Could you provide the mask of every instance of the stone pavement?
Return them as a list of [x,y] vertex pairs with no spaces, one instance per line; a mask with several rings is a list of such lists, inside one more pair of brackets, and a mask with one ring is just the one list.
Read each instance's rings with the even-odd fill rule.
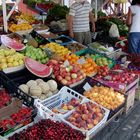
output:
[[121,117],[118,117],[115,119],[106,127],[96,136],[93,138],[91,139],[96,140],[140,140],[140,102],[136,102],[134,106],[130,112],[126,115],[122,115]]

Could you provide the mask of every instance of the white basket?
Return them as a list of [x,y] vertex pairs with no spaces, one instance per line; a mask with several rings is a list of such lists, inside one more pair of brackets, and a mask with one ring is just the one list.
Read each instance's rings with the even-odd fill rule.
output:
[[[57,116],[65,123],[69,125],[73,128],[80,131],[88,137],[95,135],[105,124],[108,118],[109,112],[110,112],[109,110],[94,102],[81,95],[75,91],[65,86],[65,87],[62,88],[59,92],[59,93],[47,99],[43,102],[37,101],[39,102],[35,102],[37,103],[35,104],[38,109],[38,110],[42,117],[44,117],[45,113],[47,113],[51,116],[53,116],[51,117]],[[103,119],[94,127],[90,130],[89,131],[85,130],[82,130],[71,124],[70,122],[66,121],[66,117],[67,118],[76,110],[74,109],[68,112],[64,115],[62,115],[56,114],[51,111],[52,108],[60,106],[62,103],[70,101],[71,98],[75,98],[79,99],[83,98],[81,102],[81,104],[87,102],[91,102],[95,104],[105,111]]]
[[[43,112],[41,111],[45,111],[51,115],[55,115],[54,114],[51,110],[54,108],[58,108],[64,103],[65,103],[69,102],[72,98],[76,98],[77,100],[81,100],[81,103],[83,103],[83,102],[86,97],[85,97],[81,95],[77,92],[73,90],[68,87],[64,86],[57,94],[50,97],[43,101],[42,102],[38,100],[39,101],[36,101],[35,105],[38,109],[41,115],[43,115]],[[68,111],[66,112],[68,113],[62,114],[56,114],[59,115],[62,117],[67,116],[71,111],[72,110]]]
[[62,120],[73,128],[82,132],[82,133],[86,133],[86,136],[90,137],[95,135],[105,124],[108,118],[110,111],[109,110],[105,108],[100,105],[99,105],[96,103],[88,99],[84,99],[84,102],[83,103],[89,102],[93,102],[91,103],[98,105],[96,106],[100,106],[101,109],[105,111],[103,119],[95,126],[91,129],[89,131],[87,130],[83,131],[85,130],[82,130],[75,126],[70,123],[71,122],[66,121],[66,120],[75,110],[72,111],[70,115],[69,113],[69,116],[68,116],[63,119],[62,117]]

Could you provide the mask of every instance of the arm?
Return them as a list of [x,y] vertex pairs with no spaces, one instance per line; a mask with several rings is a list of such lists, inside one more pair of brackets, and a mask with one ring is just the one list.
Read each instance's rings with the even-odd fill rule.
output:
[[95,22],[94,17],[92,11],[90,11],[89,14],[89,19],[92,24],[92,31],[95,32]]
[[130,7],[128,13],[126,23],[128,26],[131,26],[132,22],[132,13]]
[[69,35],[70,37],[74,38],[73,27],[73,17],[74,16],[70,15],[68,17],[68,23]]

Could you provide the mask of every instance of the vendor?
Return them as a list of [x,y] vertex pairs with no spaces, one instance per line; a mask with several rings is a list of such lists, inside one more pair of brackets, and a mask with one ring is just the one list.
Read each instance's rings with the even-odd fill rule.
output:
[[91,36],[89,22],[93,23],[92,24],[92,31],[95,32],[95,26],[94,17],[92,11],[92,9],[90,3],[86,0],[76,0],[75,3],[74,2],[70,8],[70,10],[68,18],[69,35],[69,36],[73,38],[78,42],[82,43],[82,44],[86,45],[90,43],[91,43]]
[[140,0],[133,0],[132,3],[132,4],[129,8],[127,20],[127,24],[130,28],[129,36],[128,40],[129,44],[129,52],[131,53],[140,54]]

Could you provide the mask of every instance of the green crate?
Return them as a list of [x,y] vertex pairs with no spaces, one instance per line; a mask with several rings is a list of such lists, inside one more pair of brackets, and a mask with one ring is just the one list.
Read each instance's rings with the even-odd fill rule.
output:
[[88,54],[90,55],[93,54],[96,56],[92,57],[95,62],[97,58],[99,58],[104,57],[108,59],[106,60],[111,60],[112,62],[113,63],[109,65],[109,68],[113,68],[115,65],[115,61],[114,60],[103,55],[99,54],[88,48],[85,49],[78,52],[76,52],[76,55],[80,56],[84,56]]

